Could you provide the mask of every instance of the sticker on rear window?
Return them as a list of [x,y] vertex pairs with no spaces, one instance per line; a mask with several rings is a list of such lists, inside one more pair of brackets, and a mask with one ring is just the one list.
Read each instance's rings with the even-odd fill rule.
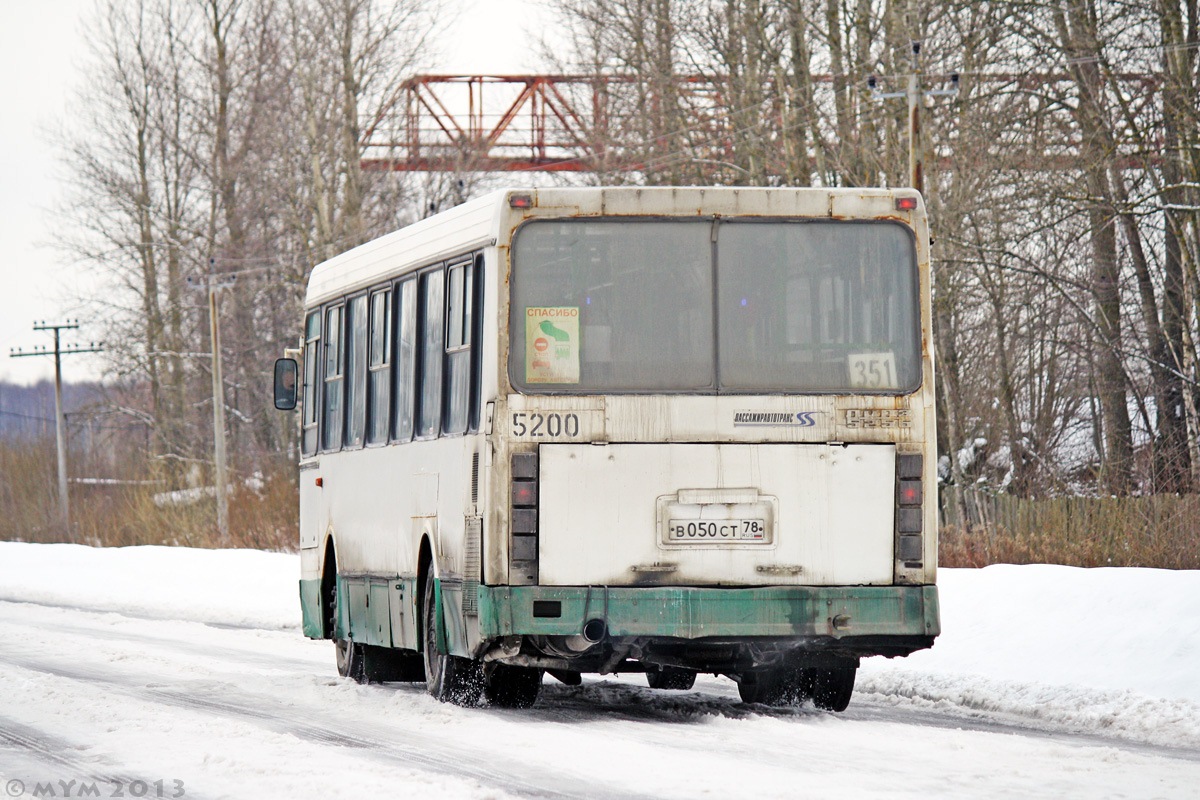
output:
[[580,331],[578,307],[526,307],[526,382],[532,384],[578,384],[580,380]]

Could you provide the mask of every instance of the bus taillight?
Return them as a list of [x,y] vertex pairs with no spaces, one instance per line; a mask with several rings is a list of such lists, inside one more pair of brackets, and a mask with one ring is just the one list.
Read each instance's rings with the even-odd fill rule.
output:
[[535,481],[518,480],[514,480],[512,487],[512,505],[516,508],[536,508],[537,502],[537,485]]
[[920,480],[901,480],[899,488],[899,505],[904,506],[920,506],[922,498],[922,489]]
[[923,544],[922,540],[923,520],[922,502],[923,498],[922,476],[923,458],[922,454],[897,454],[897,508],[896,512],[897,558],[908,566],[919,566],[923,559]]
[[538,460],[537,453],[514,453],[511,459],[511,473],[512,477],[510,522],[512,547],[510,555],[513,579],[523,578],[532,584],[537,580],[538,520],[537,498]]

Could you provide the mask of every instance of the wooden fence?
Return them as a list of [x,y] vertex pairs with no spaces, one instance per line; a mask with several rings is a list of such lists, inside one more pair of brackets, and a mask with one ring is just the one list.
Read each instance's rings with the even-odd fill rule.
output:
[[1162,495],[1131,497],[1067,497],[1031,500],[971,488],[947,487],[940,490],[939,513],[941,524],[941,562],[948,566],[978,566],[998,562],[1021,563],[1045,562],[1089,566],[1135,566],[1200,569],[1200,495]]

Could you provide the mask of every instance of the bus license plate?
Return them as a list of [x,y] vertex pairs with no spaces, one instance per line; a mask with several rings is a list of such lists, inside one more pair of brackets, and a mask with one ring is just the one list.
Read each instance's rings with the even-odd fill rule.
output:
[[768,529],[765,518],[732,518],[728,519],[669,519],[667,529],[667,541],[673,543],[708,543],[726,541],[766,541]]

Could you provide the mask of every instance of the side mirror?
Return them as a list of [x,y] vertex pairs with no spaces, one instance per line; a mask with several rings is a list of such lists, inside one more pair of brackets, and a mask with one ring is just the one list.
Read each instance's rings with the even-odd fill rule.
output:
[[298,394],[297,388],[298,364],[294,359],[288,358],[278,358],[274,364],[274,405],[276,409],[290,411],[296,409]]

